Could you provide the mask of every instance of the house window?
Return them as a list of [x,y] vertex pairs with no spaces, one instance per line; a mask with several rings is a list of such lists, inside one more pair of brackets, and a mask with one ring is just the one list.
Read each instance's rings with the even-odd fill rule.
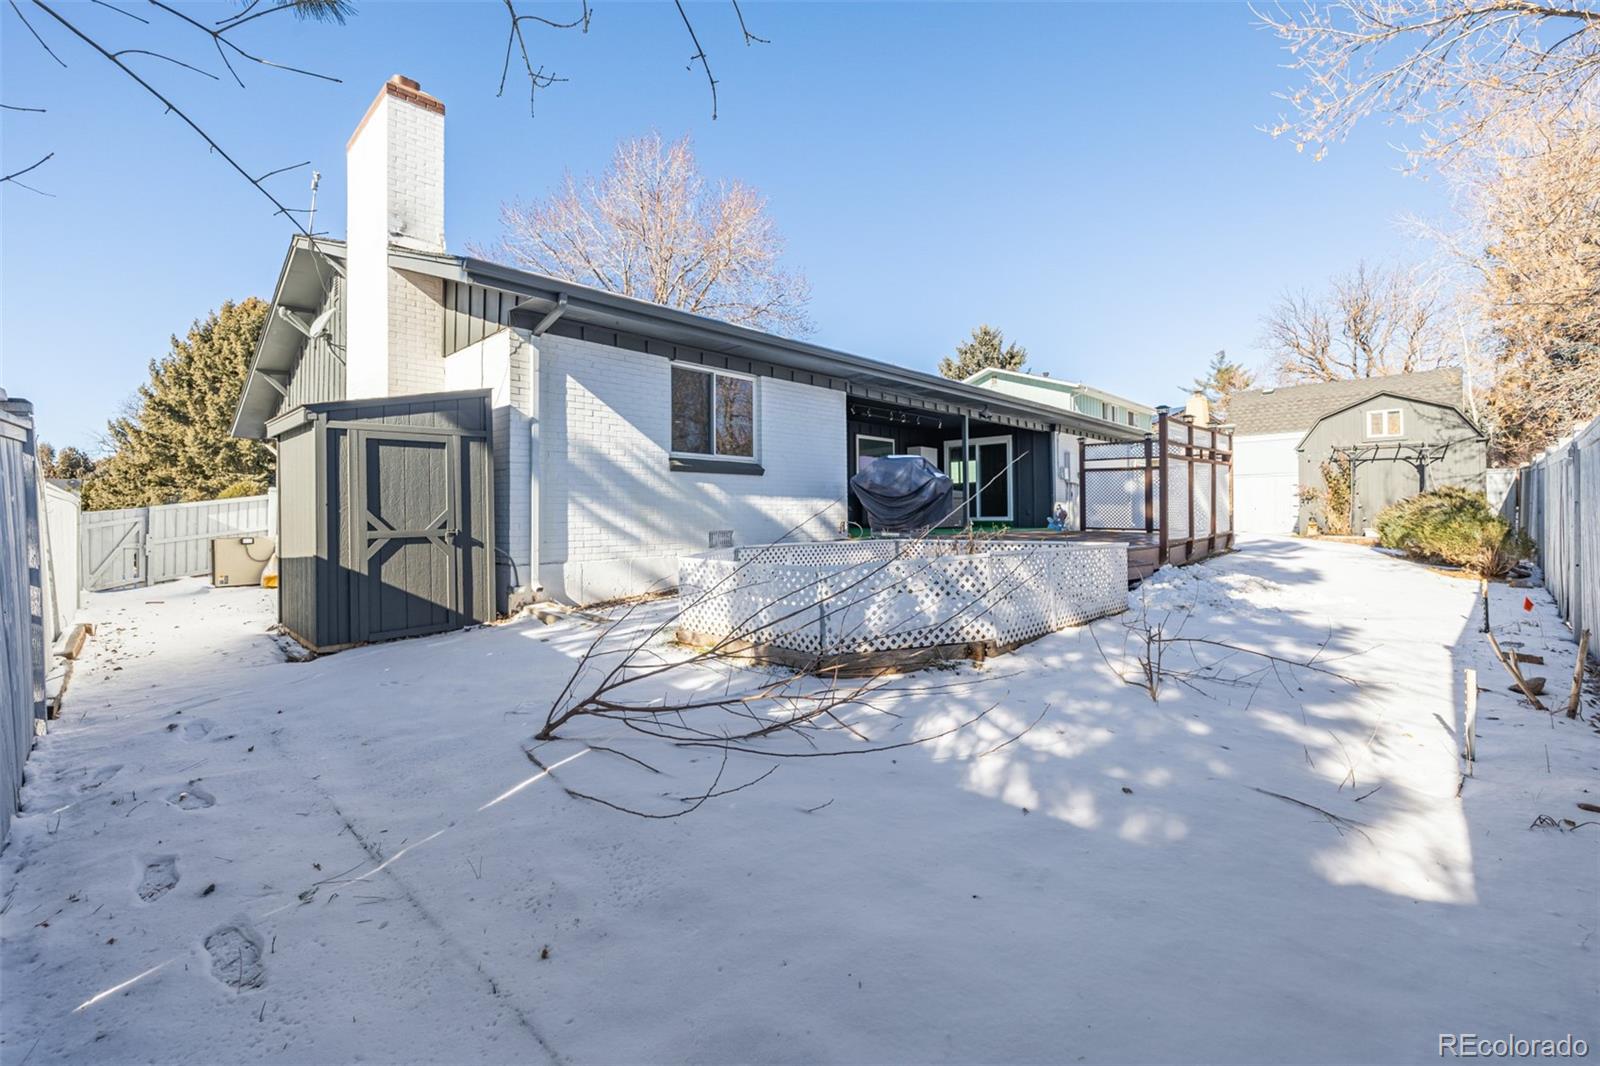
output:
[[1367,431],[1366,435],[1370,438],[1383,437],[1400,437],[1403,433],[1403,418],[1401,409],[1367,410],[1366,415]]
[[867,465],[879,458],[895,454],[895,442],[893,438],[889,438],[858,433],[856,437],[857,467],[858,473],[866,469]]
[[672,452],[676,455],[751,460],[755,460],[755,379],[745,375],[675,364],[671,371]]

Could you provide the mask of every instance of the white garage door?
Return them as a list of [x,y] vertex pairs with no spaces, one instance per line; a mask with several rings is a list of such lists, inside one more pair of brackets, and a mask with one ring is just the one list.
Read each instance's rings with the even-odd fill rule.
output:
[[1295,448],[1303,434],[1295,433],[1238,437],[1235,441],[1235,528],[1242,532],[1273,533],[1289,533],[1294,531],[1298,515],[1298,454]]

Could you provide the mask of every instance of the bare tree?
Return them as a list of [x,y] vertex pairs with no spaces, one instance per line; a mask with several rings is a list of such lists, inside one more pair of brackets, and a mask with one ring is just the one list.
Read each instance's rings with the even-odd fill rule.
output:
[[1338,0],[1252,8],[1262,25],[1276,34],[1292,57],[1288,65],[1304,82],[1279,95],[1291,108],[1268,132],[1290,137],[1300,151],[1310,146],[1319,158],[1364,118],[1378,116],[1419,128],[1419,137],[1405,148],[1413,165],[1447,160],[1482,145],[1506,119],[1556,113],[1594,96],[1600,68],[1600,10],[1589,0]]
[[[235,0],[238,10],[207,23],[165,0],[147,0],[148,8],[136,3],[92,0],[93,5],[66,5],[60,0],[7,0],[0,16],[19,25],[55,65],[69,69],[64,44],[83,45],[113,66],[198,135],[209,148],[272,203],[275,215],[283,216],[305,233],[295,216],[309,214],[305,209],[288,208],[264,183],[266,179],[310,163],[272,169],[258,175],[246,167],[184,109],[180,92],[157,89],[141,72],[154,65],[177,68],[213,82],[229,81],[244,90],[248,64],[329,82],[341,79],[264,57],[240,44],[243,33],[262,19],[285,14],[301,20],[343,24],[357,8],[353,0]],[[514,0],[502,0],[506,41],[497,94],[503,96],[515,56],[519,58],[529,83],[530,109],[538,91],[568,80],[534,58],[538,46],[529,44],[532,29],[588,32],[594,13],[586,0],[571,0],[570,17],[553,18],[520,9]],[[702,68],[710,90],[712,118],[718,117],[717,84],[699,33],[681,2],[675,8],[692,49],[687,66]],[[52,195],[20,180],[51,159],[55,153],[45,153],[30,165],[0,177],[0,182],[45,195]],[[737,0],[729,1],[745,46],[771,43],[750,30]],[[141,47],[120,47],[115,38],[132,23],[141,24]],[[0,110],[45,113],[48,109],[4,102]]]
[[1584,106],[1560,116],[1518,117],[1500,130],[1494,142],[1449,170],[1466,223],[1459,231],[1435,233],[1477,282],[1467,292],[1472,311],[1488,330],[1488,411],[1502,460],[1522,461],[1600,412],[1600,109]]
[[478,253],[528,269],[746,326],[798,335],[811,331],[805,311],[810,289],[805,277],[781,268],[783,245],[760,193],[738,181],[709,184],[699,171],[688,137],[669,143],[654,133],[620,143],[605,174],[578,180],[569,175],[557,193],[533,203],[510,202],[502,206],[503,238]]
[[1407,373],[1436,368],[1456,361],[1437,288],[1413,269],[1372,267],[1362,262],[1353,272],[1333,279],[1326,294],[1287,293],[1264,319],[1264,344],[1271,356],[1270,370],[1280,384],[1330,381]]

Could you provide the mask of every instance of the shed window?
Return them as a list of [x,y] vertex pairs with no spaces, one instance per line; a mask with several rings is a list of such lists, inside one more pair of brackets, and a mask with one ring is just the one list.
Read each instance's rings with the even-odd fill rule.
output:
[[671,371],[672,451],[677,455],[755,460],[755,380],[748,376],[683,365],[674,365]]
[[1401,409],[1387,409],[1366,411],[1367,437],[1397,437],[1403,435],[1403,418]]

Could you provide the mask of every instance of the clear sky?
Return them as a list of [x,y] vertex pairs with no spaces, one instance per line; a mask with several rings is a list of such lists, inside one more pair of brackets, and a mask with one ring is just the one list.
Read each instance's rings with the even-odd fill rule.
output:
[[[246,49],[343,78],[335,85],[239,63],[245,90],[229,82],[207,40],[140,0],[116,0],[150,27],[104,7],[65,0],[59,10],[110,45],[163,49],[225,78],[216,82],[148,57],[129,57],[256,173],[308,159],[323,173],[317,228],[344,235],[343,145],[382,81],[399,71],[447,103],[446,234],[453,251],[495,238],[500,201],[547,192],[565,171],[599,171],[617,139],[649,130],[692,135],[706,175],[742,179],[763,191],[788,245],[789,264],[811,278],[816,342],[927,370],[982,321],[1029,348],[1032,367],[1151,402],[1171,401],[1217,348],[1257,364],[1261,316],[1284,289],[1315,288],[1361,259],[1395,261],[1420,254],[1395,222],[1403,213],[1441,214],[1444,190],[1400,173],[1384,127],[1371,125],[1319,164],[1257,129],[1276,118],[1284,55],[1243,6],[1223,4],[743,4],[751,29],[773,43],[744,47],[729,4],[690,6],[720,82],[720,117],[713,123],[704,75],[685,69],[690,47],[671,3],[596,1],[588,35],[527,27],[534,56],[571,80],[541,93],[534,117],[516,76],[496,99],[506,20],[498,2],[409,3],[363,0],[345,27],[263,18],[237,37]],[[269,296],[291,231],[252,189],[102,59],[42,17],[28,16],[68,66],[56,66],[6,7],[0,17],[0,102],[49,108],[48,115],[3,112],[3,172],[56,152],[30,179],[51,198],[0,185],[0,386],[33,401],[46,439],[90,446],[176,332],[228,297]],[[272,179],[291,207],[306,203],[306,170]],[[235,8],[173,1],[208,22]],[[576,5],[526,7],[556,17]]]

